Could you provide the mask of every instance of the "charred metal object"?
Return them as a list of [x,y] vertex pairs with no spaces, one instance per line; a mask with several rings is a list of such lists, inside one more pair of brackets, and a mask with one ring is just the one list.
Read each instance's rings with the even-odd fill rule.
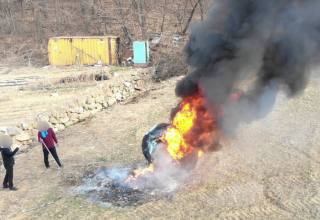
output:
[[[166,130],[170,124],[166,123],[160,123],[152,128],[149,132],[144,135],[142,142],[142,151],[144,156],[148,163],[149,164],[153,163],[155,159],[154,157],[156,152],[159,147],[163,147],[165,143],[161,140],[161,138]],[[198,157],[196,152],[194,152],[181,159],[178,163],[182,168],[189,170],[193,169],[197,163]]]
[[144,156],[150,165],[152,163],[154,159],[153,156],[157,148],[162,141],[160,139],[168,127],[170,125],[166,123],[161,123],[152,128],[149,132],[144,135],[142,142],[142,151]]

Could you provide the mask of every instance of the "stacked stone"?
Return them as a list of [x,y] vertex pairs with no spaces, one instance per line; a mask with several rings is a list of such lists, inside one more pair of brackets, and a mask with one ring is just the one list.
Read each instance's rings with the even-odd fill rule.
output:
[[146,90],[147,82],[150,82],[149,78],[146,74],[132,75],[129,80],[119,80],[118,82],[111,84],[104,84],[92,91],[85,97],[81,97],[77,99],[67,107],[52,110],[52,113],[42,113],[36,116],[34,121],[30,122],[23,122],[19,125],[15,127],[4,127],[0,128],[0,132],[12,136],[14,141],[14,145],[20,147],[22,151],[27,149],[32,143],[36,141],[37,133],[37,120],[41,120],[48,121],[56,132],[62,131],[66,128],[92,117],[97,113],[103,110],[111,107],[115,104],[137,96],[142,92]]

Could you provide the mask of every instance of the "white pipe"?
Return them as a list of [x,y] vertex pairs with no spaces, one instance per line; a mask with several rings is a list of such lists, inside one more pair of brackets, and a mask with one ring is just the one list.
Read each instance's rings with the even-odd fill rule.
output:
[[[55,161],[55,159],[49,149],[44,142],[42,138],[40,138],[41,143],[44,145],[49,154],[51,154],[51,155],[54,159]],[[58,163],[57,165],[59,166]],[[56,163],[57,163],[57,162],[56,161]]]

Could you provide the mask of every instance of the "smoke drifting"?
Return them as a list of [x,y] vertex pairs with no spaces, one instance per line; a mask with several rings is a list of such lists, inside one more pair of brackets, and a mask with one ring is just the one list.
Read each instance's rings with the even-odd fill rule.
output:
[[[241,120],[252,120],[252,117],[263,117],[271,109],[278,91],[283,87],[289,96],[293,97],[303,91],[307,84],[310,70],[317,62],[320,55],[320,0],[215,0],[206,19],[194,25],[191,29],[190,39],[185,49],[187,61],[191,68],[191,73],[176,85],[176,94],[181,97],[192,95],[200,88],[211,105],[223,105],[226,109],[228,117],[226,124]],[[231,93],[244,81],[254,81],[245,90],[245,95],[235,104],[228,101]]]

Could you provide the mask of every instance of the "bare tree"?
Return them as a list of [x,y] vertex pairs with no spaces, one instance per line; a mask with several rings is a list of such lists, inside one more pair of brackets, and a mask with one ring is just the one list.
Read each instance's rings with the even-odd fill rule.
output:
[[[172,36],[177,33],[185,35],[191,23],[195,19],[203,19],[209,4],[211,4],[212,0],[102,0],[81,0],[77,1],[69,0],[0,0],[0,34],[2,39],[0,39],[0,51],[2,50],[9,54],[13,52],[15,47],[22,48],[19,52],[19,56],[26,56],[20,51],[26,51],[26,47],[21,43],[28,41],[28,49],[33,49],[32,59],[46,56],[38,56],[46,52],[47,39],[52,36],[67,35],[99,35],[112,34],[121,36],[121,43],[130,52],[132,51],[129,47],[134,39],[140,38],[145,40],[150,36],[161,34],[161,47],[158,51],[170,49],[173,44]],[[14,47],[10,47],[7,39],[15,43]]]
[[164,2],[162,8],[162,19],[160,29],[160,33],[163,33],[164,31],[164,25],[167,12],[166,13],[167,9],[166,11],[167,7],[167,0],[164,0]]
[[199,3],[200,13],[201,21],[204,20],[204,11],[203,0],[200,0]]
[[122,31],[124,35],[126,42],[126,43],[131,44],[131,43],[133,40],[132,34],[131,34],[126,22],[125,19],[126,16],[124,12],[124,7],[121,1],[122,0],[114,0],[115,5],[117,6],[117,10],[116,10],[118,14],[118,17],[120,21]]
[[182,27],[184,23],[185,17],[186,16],[189,2],[189,0],[182,0],[184,1],[177,2],[174,7],[172,13],[174,15],[177,22],[177,24],[176,25],[179,30],[176,31],[178,32],[182,32]]
[[24,13],[23,6],[23,1],[25,0],[18,0],[18,1],[20,5],[21,15],[23,18]]
[[139,26],[141,33],[141,37],[144,38],[146,37],[146,20],[143,8],[144,8],[145,4],[144,0],[132,0],[132,4],[134,11],[135,9],[135,14],[137,15],[138,19]]
[[[186,34],[187,31],[193,18],[195,11],[198,5],[202,3],[199,3],[202,1],[200,0],[196,0],[196,2],[193,6],[188,19],[184,29],[183,28],[182,34]],[[192,2],[192,0],[189,1]]]
[[0,6],[1,14],[3,14],[7,22],[8,30],[9,33],[12,34],[16,31],[16,21],[15,17],[14,17],[10,7],[9,0],[1,0],[0,2]]

